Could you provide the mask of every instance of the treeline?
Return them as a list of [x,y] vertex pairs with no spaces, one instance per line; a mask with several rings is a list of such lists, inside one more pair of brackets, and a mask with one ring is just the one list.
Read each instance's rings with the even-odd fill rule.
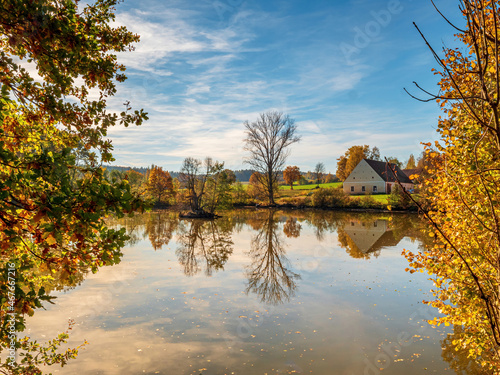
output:
[[[123,176],[125,174],[130,171],[134,171],[146,176],[152,167],[137,167],[115,166],[104,166],[108,176],[115,177]],[[235,170],[231,172],[234,173],[236,181],[243,182],[249,182],[252,175],[255,171],[248,169],[241,170]],[[299,184],[304,185],[314,183],[316,176],[315,172],[311,171],[301,172],[300,175]],[[326,183],[340,181],[334,174],[329,173],[324,176],[323,182]],[[169,171],[168,172],[172,178],[179,178],[179,172]],[[280,181],[284,182],[283,172],[280,172],[279,179]]]
[[[103,167],[109,172],[116,170],[121,173],[126,172],[132,170],[140,173],[146,175],[151,168],[152,167],[137,167],[115,166],[109,166],[107,165]],[[254,171],[249,169],[244,169],[242,170],[234,170],[233,172],[237,181],[244,182],[249,182],[251,176]],[[168,171],[172,178],[178,178],[180,172]]]

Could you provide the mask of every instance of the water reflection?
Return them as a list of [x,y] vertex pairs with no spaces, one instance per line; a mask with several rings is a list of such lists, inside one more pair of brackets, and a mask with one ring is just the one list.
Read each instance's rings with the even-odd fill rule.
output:
[[[300,275],[290,270],[290,263],[286,256],[286,251],[284,245],[283,239],[279,230],[275,211],[269,211],[268,215],[262,222],[261,228],[258,232],[252,239],[249,255],[251,259],[251,265],[247,267],[247,273],[248,281],[246,292],[256,293],[260,298],[261,302],[276,305],[290,300],[293,295],[296,288],[296,280],[300,279]],[[288,220],[285,224],[284,233],[290,232],[298,238],[300,231],[300,226],[296,224],[291,224]]]
[[370,258],[371,256],[378,257],[382,249],[389,246],[397,246],[404,236],[401,232],[396,232],[392,229],[390,221],[381,219],[372,220],[352,217],[345,221],[343,225],[338,228],[338,238],[341,246],[345,248],[348,254],[355,258]]
[[300,236],[301,225],[297,222],[297,218],[291,217],[289,217],[285,223],[283,227],[283,231],[285,235],[289,238],[296,238]]
[[215,272],[222,270],[233,252],[233,235],[239,233],[245,225],[251,227],[255,233],[251,241],[251,249],[248,253],[251,262],[246,268],[247,284],[246,293],[255,293],[260,297],[261,301],[273,305],[289,301],[294,295],[300,275],[293,271],[286,254],[285,238],[295,239],[300,237],[302,226],[299,222],[304,222],[313,228],[317,241],[323,242],[326,234],[336,233],[340,244],[353,259],[364,259],[377,258],[385,247],[397,246],[404,237],[409,237],[412,242],[416,241],[424,245],[428,237],[422,234],[423,224],[417,220],[412,220],[406,215],[383,216],[372,214],[339,213],[328,211],[295,211],[287,212],[270,210],[246,211],[229,211],[224,218],[219,220],[179,220],[176,214],[167,212],[156,212],[122,221],[121,225],[126,227],[133,244],[138,241],[141,224],[144,231],[143,237],[149,239],[154,250],[158,250],[169,244],[175,233],[178,246],[176,250],[176,255],[185,275],[192,276],[204,271],[205,275],[210,276]]
[[[163,374],[236,373],[240,374],[273,373],[293,363],[280,373],[304,372],[325,375],[333,373],[366,373],[364,357],[370,361],[369,374],[380,355],[379,343],[396,339],[401,332],[412,332],[409,319],[428,284],[427,277],[405,273],[406,260],[398,255],[403,246],[413,250],[431,240],[422,230],[424,225],[408,215],[377,215],[342,213],[327,211],[288,211],[249,210],[228,212],[219,220],[181,220],[173,213],[155,212],[121,220],[118,224],[125,227],[134,245],[125,251],[125,261],[116,268],[129,278],[122,290],[112,293],[115,298],[104,303],[106,313],[96,316],[93,326],[80,322],[84,335],[93,332],[89,352],[107,359],[109,374],[158,373]],[[476,375],[474,362],[467,359],[465,352],[456,354],[452,346],[453,336],[442,341],[443,352],[439,352],[442,336],[429,328],[425,336],[432,336],[432,343],[416,339],[404,347],[384,373],[418,375],[427,367],[437,373],[448,373],[446,361],[456,373]],[[82,300],[82,289],[90,296],[100,292],[108,279],[95,275],[74,291],[74,299]],[[65,374],[93,374],[103,370],[97,359],[88,357],[82,368]],[[81,311],[75,301],[67,311]],[[175,258],[182,267],[168,267]],[[103,269],[98,274],[111,274],[115,270]],[[75,285],[85,278],[83,274],[74,279]],[[315,268],[304,266],[310,259]],[[120,363],[121,372],[111,370]],[[70,292],[65,301],[72,303]],[[425,353],[412,358],[412,353]],[[396,251],[386,251],[391,245]],[[164,359],[167,351],[171,359]]]
[[146,232],[148,236],[152,246],[154,250],[160,250],[163,246],[167,246],[172,238],[174,231],[178,228],[179,221],[172,217],[170,217],[166,220],[164,216],[160,213],[154,213],[149,215],[146,224]]
[[[494,371],[488,371],[480,366],[476,358],[470,357],[468,348],[463,348],[452,343],[462,336],[464,332],[463,326],[455,326],[453,330],[453,334],[448,335],[448,337],[442,341],[442,358],[449,363],[451,369],[457,373],[455,374],[476,375],[493,375]],[[487,353],[484,353],[484,359],[487,359]]]
[[222,270],[229,257],[233,252],[233,242],[231,238],[232,233],[230,229],[218,224],[224,222],[222,221],[194,219],[192,220],[183,220],[179,226],[178,235],[178,246],[176,254],[180,263],[183,267],[185,275],[192,276],[204,269],[207,276],[211,276],[214,271]]

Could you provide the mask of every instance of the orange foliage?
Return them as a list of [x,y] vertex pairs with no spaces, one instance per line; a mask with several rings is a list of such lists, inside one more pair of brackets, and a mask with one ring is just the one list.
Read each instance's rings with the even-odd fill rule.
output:
[[291,188],[293,191],[293,183],[298,180],[300,179],[300,171],[299,167],[295,166],[288,166],[283,172],[283,177],[285,181]]
[[173,185],[172,178],[168,171],[163,171],[162,167],[153,166],[148,175],[147,187],[147,191],[156,199],[156,202],[162,202],[163,197],[169,196],[173,194]]

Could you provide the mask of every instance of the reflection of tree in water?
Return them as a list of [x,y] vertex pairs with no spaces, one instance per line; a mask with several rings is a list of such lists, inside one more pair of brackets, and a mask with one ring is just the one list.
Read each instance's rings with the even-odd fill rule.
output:
[[225,226],[223,220],[212,220],[192,219],[194,220],[183,220],[179,226],[178,235],[178,241],[179,247],[175,251],[180,263],[184,268],[184,273],[188,276],[192,276],[198,273],[203,266],[206,276],[211,276],[214,271],[222,270],[233,250],[233,242],[231,238],[232,233],[230,227]]
[[167,246],[172,238],[173,232],[177,229],[179,221],[178,218],[175,218],[158,213],[154,213],[149,215],[146,222],[146,232],[148,236],[152,246],[154,250],[158,250],[162,248],[162,246]]
[[313,211],[306,217],[310,223],[314,228],[316,237],[319,242],[323,242],[326,233],[335,231],[339,223],[339,216],[337,212],[327,211]]
[[289,301],[294,294],[296,287],[295,279],[300,279],[300,275],[296,274],[288,268],[289,261],[286,257],[282,239],[278,230],[278,221],[274,219],[275,211],[269,211],[267,217],[262,223],[260,231],[252,240],[252,246],[249,254],[252,260],[252,262],[247,271],[248,280],[247,293],[252,292],[260,296],[262,302],[273,304],[277,304]]
[[[456,325],[454,328],[454,333],[447,336],[442,342],[442,358],[449,363],[450,367],[456,374],[471,375],[491,375],[495,373],[492,371],[488,371],[479,364],[480,359],[474,357],[472,358],[468,356],[469,352],[468,348],[462,348],[452,343],[464,335],[463,327]],[[483,353],[483,358],[487,361],[488,353]]]
[[144,225],[144,221],[148,214],[143,214],[137,213],[130,217],[126,216],[122,218],[108,218],[107,221],[112,228],[117,229],[121,228],[125,228],[126,233],[129,238],[127,241],[127,245],[134,245],[139,242],[142,233],[142,229]]
[[285,223],[283,227],[283,231],[285,235],[289,238],[294,237],[292,238],[296,238],[300,236],[301,225],[298,223],[296,218],[290,217],[289,217]]
[[127,236],[129,236],[128,245],[133,245],[139,242],[140,239],[148,237],[154,249],[158,250],[169,243],[178,225],[178,214],[167,211],[154,212],[141,214],[136,214],[132,217],[127,217],[115,220],[110,220],[111,224],[114,224],[116,228],[125,228]]

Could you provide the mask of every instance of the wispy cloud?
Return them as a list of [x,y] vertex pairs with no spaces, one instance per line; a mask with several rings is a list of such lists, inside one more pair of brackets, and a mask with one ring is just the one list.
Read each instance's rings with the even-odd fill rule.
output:
[[346,4],[310,5],[310,7],[294,2],[264,6],[262,2],[243,2],[233,7],[221,18],[210,2],[188,3],[172,0],[164,4],[151,0],[119,12],[116,23],[142,35],[135,52],[120,54],[119,60],[127,65],[130,79],[119,89],[118,96],[110,101],[111,109],[120,110],[123,102],[130,99],[134,107],[144,108],[150,115],[150,121],[140,128],[130,129],[115,128],[108,132],[115,146],[116,163],[135,165],[159,164],[175,171],[186,156],[203,157],[209,155],[236,168],[244,167],[242,160],[243,121],[256,119],[259,113],[271,109],[284,111],[297,120],[298,128],[303,137],[302,142],[294,148],[289,161],[304,169],[312,168],[316,162],[325,160],[328,169],[334,171],[337,157],[353,144],[368,144],[379,147],[383,152],[406,158],[410,152],[418,153],[420,140],[427,140],[433,133],[432,124],[438,111],[432,106],[425,109],[401,96],[402,88],[416,78],[406,74],[415,74],[426,67],[425,46],[418,47],[417,36],[407,41],[408,31],[397,35],[398,27],[415,12],[416,4],[406,4],[403,12],[359,54],[353,63],[348,64],[339,48],[340,42],[353,39],[352,28],[371,20],[372,12],[387,7],[387,2],[363,2],[366,12],[358,18],[359,9]]

